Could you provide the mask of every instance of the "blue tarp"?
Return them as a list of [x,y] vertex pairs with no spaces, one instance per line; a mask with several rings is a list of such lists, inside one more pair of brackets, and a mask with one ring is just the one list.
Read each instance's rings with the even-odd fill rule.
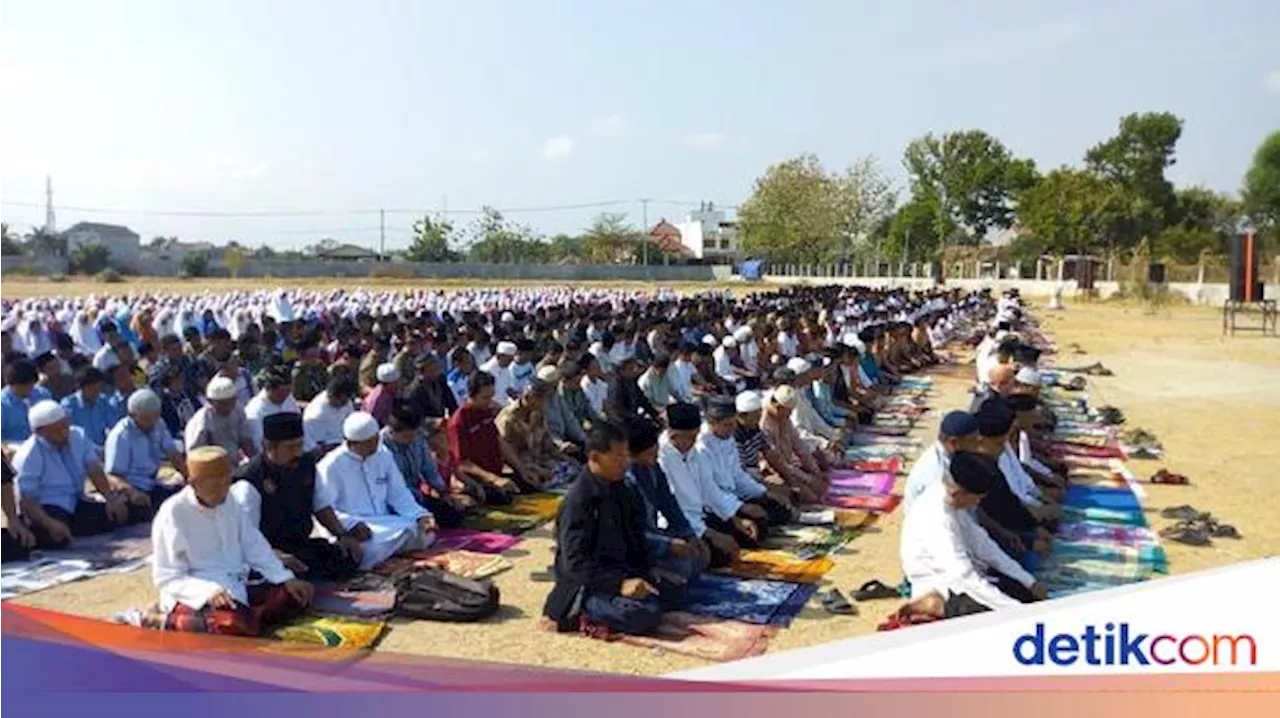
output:
[[765,264],[764,260],[753,259],[743,261],[739,268],[739,273],[742,278],[746,280],[761,280],[765,271]]

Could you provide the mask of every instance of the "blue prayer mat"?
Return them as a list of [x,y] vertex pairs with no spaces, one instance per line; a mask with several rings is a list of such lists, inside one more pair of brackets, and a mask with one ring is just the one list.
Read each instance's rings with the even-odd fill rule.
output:
[[1068,489],[1064,502],[1069,506],[1077,508],[1087,508],[1105,509],[1113,511],[1136,512],[1140,513],[1142,509],[1141,505],[1134,493],[1129,489],[1124,489],[1078,485],[1072,485]]
[[764,625],[787,626],[817,590],[817,585],[762,579],[747,579],[703,572],[690,581],[683,610],[692,613]]

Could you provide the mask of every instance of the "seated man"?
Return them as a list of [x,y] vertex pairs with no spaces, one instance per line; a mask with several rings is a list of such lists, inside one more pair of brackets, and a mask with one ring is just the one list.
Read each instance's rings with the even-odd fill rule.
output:
[[796,515],[784,490],[770,492],[767,485],[753,477],[743,468],[734,434],[738,427],[735,400],[729,397],[715,397],[708,401],[707,417],[698,438],[698,450],[704,452],[708,457],[713,479],[721,489],[735,496],[744,503],[743,509],[748,510],[757,517],[757,521],[764,520],[762,528],[790,523]]
[[624,480],[628,488],[643,501],[645,512],[645,531],[651,555],[662,567],[679,575],[686,581],[707,568],[710,561],[710,550],[702,538],[689,523],[671,491],[669,482],[658,462],[658,447],[660,432],[653,423],[643,419],[635,419],[628,428],[631,463]]
[[0,406],[3,410],[0,414],[0,440],[5,444],[18,444],[28,439],[31,435],[31,428],[28,423],[28,410],[40,401],[52,398],[48,391],[38,386],[39,372],[34,364],[25,360],[18,360],[7,367],[6,385],[0,391]]
[[435,522],[430,512],[415,501],[390,452],[380,445],[378,420],[364,412],[355,412],[343,422],[343,433],[346,443],[334,449],[319,462],[313,505],[316,511],[332,508],[340,521],[343,533],[349,533],[364,543],[360,569],[369,570],[399,552],[425,549],[434,541]]
[[151,389],[141,389],[130,395],[127,404],[128,415],[117,423],[108,434],[105,447],[105,469],[112,488],[125,494],[130,504],[152,511],[181,487],[160,483],[159,476],[166,460],[176,472],[185,478],[184,461],[177,444],[160,420],[161,401]]
[[937,593],[946,603],[945,616],[950,617],[1016,605],[1047,598],[1046,589],[1001,549],[975,520],[972,511],[1000,478],[998,469],[990,458],[970,452],[957,452],[951,459],[948,470],[941,481],[930,484],[918,497],[903,523],[900,553],[904,572],[911,585],[913,601]]
[[535,378],[523,394],[500,411],[495,420],[500,438],[500,446],[504,463],[515,471],[517,482],[524,484],[523,488],[533,490],[549,490],[566,487],[579,472],[580,468],[553,439],[547,424],[544,406],[555,386]]
[[668,428],[662,438],[659,451],[659,463],[690,525],[703,534],[711,551],[711,565],[717,567],[730,564],[737,559],[741,546],[755,547],[763,537],[763,527],[767,518],[765,512],[757,506],[746,504],[734,494],[723,489],[716,483],[710,457],[697,446],[702,414],[694,404],[676,403],[667,408]]
[[343,441],[342,427],[344,422],[354,411],[353,398],[357,395],[358,388],[355,379],[345,373],[337,373],[329,382],[327,388],[310,401],[303,413],[304,425],[304,450],[315,452],[317,456],[323,456],[333,449],[341,445]]
[[[251,524],[258,527],[287,568],[305,579],[339,581],[355,575],[362,555],[362,543],[345,529],[330,506],[316,512],[313,507],[316,478],[316,463],[312,455],[303,451],[303,426],[301,415],[296,412],[281,412],[267,415],[263,420],[262,452],[235,471],[231,491],[233,497],[250,516]],[[324,538],[312,538],[313,517],[332,535],[339,536],[336,543]]]
[[[312,585],[298,579],[282,563],[248,513],[229,495],[231,484],[230,459],[221,447],[208,446],[189,452],[190,484],[160,506],[152,526],[153,560],[153,580],[159,592],[159,609],[166,613],[161,627],[167,630],[242,636],[260,636],[263,626],[283,622],[300,613],[315,597]],[[258,572],[268,582],[250,587],[246,584],[247,568]]]
[[283,412],[302,413],[292,394],[292,382],[283,367],[271,366],[260,370],[255,378],[261,390],[244,406],[244,413],[253,432],[253,441],[256,446],[260,446],[262,441],[263,421],[267,416]]
[[811,451],[801,438],[791,420],[792,412],[799,402],[798,392],[791,386],[783,385],[775,389],[765,404],[760,421],[760,427],[769,443],[780,457],[781,462],[794,467],[799,467],[801,471],[785,477],[797,503],[806,504],[817,503],[826,492],[825,468],[819,453]]
[[544,412],[549,430],[553,439],[562,452],[579,460],[585,457],[586,434],[583,425],[565,399],[562,392],[565,379],[555,365],[541,365],[536,372],[537,379],[549,385],[550,391],[544,402]]
[[103,393],[106,377],[98,370],[88,366],[81,376],[79,390],[61,399],[61,405],[67,412],[72,424],[84,430],[87,439],[100,449],[105,443],[107,433],[122,417],[117,414],[117,406],[112,404]]
[[643,502],[623,484],[629,459],[627,434],[620,426],[606,421],[593,428],[587,444],[587,467],[567,492],[557,520],[556,582],[545,603],[544,614],[561,631],[597,631],[601,628],[629,634],[647,634],[658,627],[664,610],[671,610],[680,605],[683,587],[664,578],[647,550]]
[[416,404],[409,400],[397,400],[391,411],[389,422],[380,432],[382,444],[391,454],[416,501],[429,510],[440,526],[453,528],[460,525],[466,511],[475,506],[475,501],[468,495],[454,488],[451,477],[442,475],[429,447],[427,437],[422,433],[424,420]]
[[919,457],[914,463],[907,478],[903,495],[904,510],[909,511],[913,503],[927,488],[941,479],[946,473],[951,457],[958,451],[978,451],[978,422],[972,414],[962,411],[951,411],[941,421],[937,440],[922,451]]
[[511,503],[511,497],[523,490],[510,478],[503,475],[505,466],[498,429],[495,422],[495,381],[490,373],[479,371],[472,374],[468,380],[468,395],[460,408],[448,420],[447,427],[450,458],[455,474],[477,482],[485,488],[486,503],[503,505]]
[[[1031,543],[1031,547],[1042,551],[1047,549],[1052,535],[1044,524],[1057,516],[1057,509],[1033,508],[1023,503],[1013,489],[1013,480],[1001,470],[1000,478],[984,496],[980,506],[979,516],[990,533],[1018,553],[1017,547]],[[978,425],[977,451],[995,461],[1001,457],[1013,426],[1014,414],[1007,401],[1002,398],[987,400],[974,415]]]
[[[113,489],[99,462],[98,453],[79,427],[71,426],[66,411],[50,399],[38,403],[29,410],[29,424],[35,432],[19,446],[14,458],[21,513],[35,537],[37,546],[46,549],[59,549],[69,546],[73,536],[86,536],[108,532],[121,525],[146,520],[150,512],[127,505],[124,495]],[[83,494],[86,478],[106,498],[105,502],[91,501]]]
[[185,427],[184,434],[184,443],[186,450],[209,445],[221,446],[235,464],[239,464],[241,456],[251,459],[257,452],[257,437],[243,409],[238,406],[238,396],[235,384],[230,378],[217,376],[210,381],[205,392],[207,403],[197,411]]
[[768,490],[785,503],[792,503],[792,491],[789,487],[794,484],[816,482],[818,477],[809,475],[797,464],[783,460],[780,454],[771,445],[760,427],[763,410],[763,398],[759,391],[748,390],[739,394],[735,400],[737,426],[734,437],[741,465],[749,475],[765,484]]

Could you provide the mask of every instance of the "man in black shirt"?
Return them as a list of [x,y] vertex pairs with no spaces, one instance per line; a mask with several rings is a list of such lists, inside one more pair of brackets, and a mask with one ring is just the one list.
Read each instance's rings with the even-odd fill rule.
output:
[[455,413],[458,408],[457,401],[447,381],[438,355],[433,353],[421,355],[416,361],[418,373],[409,387],[408,398],[419,415],[425,418],[429,423],[438,424],[449,415]]
[[587,467],[567,492],[557,520],[556,583],[546,602],[543,613],[562,631],[606,629],[629,634],[644,634],[653,631],[661,621],[662,612],[677,607],[683,594],[681,581],[658,569],[646,546],[644,503],[623,483],[629,461],[628,436],[620,425],[606,421],[594,428],[587,441]]
[[[232,492],[259,525],[262,533],[288,568],[305,580],[343,580],[356,574],[361,557],[362,541],[368,538],[368,528],[360,524],[345,532],[331,507],[313,512],[313,495],[316,475],[314,457],[303,452],[303,425],[301,416],[295,412],[283,412],[263,418],[263,451],[235,472]],[[311,538],[313,515],[332,535],[340,537],[336,543],[320,538]]]
[[605,413],[610,420],[625,424],[640,414],[660,425],[664,416],[650,402],[638,384],[638,379],[643,370],[639,363],[633,358],[628,357],[620,362],[617,373],[610,385],[604,407]]

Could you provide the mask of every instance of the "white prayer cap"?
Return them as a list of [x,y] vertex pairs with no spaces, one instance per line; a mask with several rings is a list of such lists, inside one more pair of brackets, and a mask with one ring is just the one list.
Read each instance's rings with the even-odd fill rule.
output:
[[28,411],[28,419],[31,430],[37,430],[54,424],[65,419],[67,415],[66,411],[54,400],[43,400],[32,406]]
[[539,381],[546,383],[553,383],[560,380],[561,374],[555,366],[548,365],[544,365],[537,370],[536,377]]
[[733,336],[738,342],[746,342],[752,337],[752,329],[748,326],[740,326],[734,331]]
[[516,319],[513,313],[509,311],[505,311],[501,316],[501,322],[512,322]]
[[772,397],[774,401],[784,407],[794,409],[798,404],[799,400],[799,396],[796,390],[791,385],[780,385],[774,391]]
[[517,355],[517,347],[515,343],[507,341],[497,343],[496,351],[496,355],[513,356]]
[[715,346],[717,343],[714,335],[708,333],[702,338],[702,343],[711,346]]
[[103,372],[109,372],[120,366],[120,361],[118,356],[114,350],[109,348],[105,351],[102,351],[94,356],[92,363],[93,367]]
[[1043,383],[1040,373],[1030,367],[1024,367],[1019,370],[1015,376],[1016,383],[1032,386],[1039,386]]
[[159,397],[152,389],[142,389],[136,391],[130,395],[127,404],[128,413],[135,414],[160,411],[161,407],[161,402]]
[[218,376],[212,379],[207,385],[205,394],[208,399],[213,401],[228,400],[237,398],[237,389],[234,381],[228,377]]
[[342,428],[344,438],[349,441],[366,441],[376,436],[379,430],[378,422],[372,415],[366,412],[354,412],[344,420]]
[[760,393],[756,391],[745,391],[738,394],[735,400],[735,407],[737,412],[745,414],[760,410],[763,405],[763,399]]
[[798,375],[806,373],[812,369],[812,365],[804,359],[799,357],[794,357],[787,362],[786,367]]
[[400,373],[393,363],[381,363],[376,370],[376,377],[378,382],[383,383],[391,383],[400,379]]
[[726,348],[737,348],[737,341],[731,336],[725,336],[721,342],[721,345]]

